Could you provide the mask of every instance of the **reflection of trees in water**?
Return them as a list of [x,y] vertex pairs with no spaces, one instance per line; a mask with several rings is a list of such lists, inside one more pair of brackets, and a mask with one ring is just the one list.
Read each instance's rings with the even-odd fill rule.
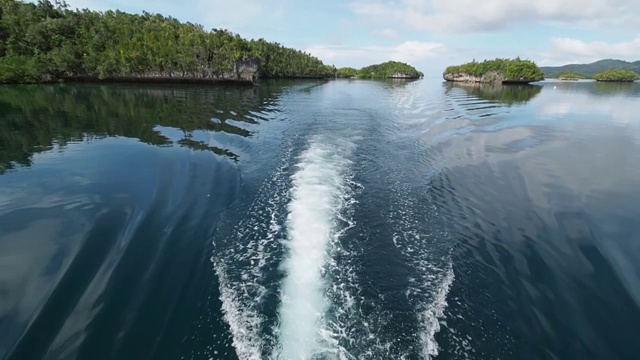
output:
[[592,85],[594,91],[593,92],[597,94],[613,94],[636,93],[636,94],[640,93],[640,83],[628,82],[593,82],[589,85]]
[[446,92],[448,92],[455,88],[460,88],[465,90],[468,94],[484,100],[493,101],[508,105],[521,104],[525,104],[541,92],[541,86],[533,85],[512,85],[490,84],[472,83],[449,82],[445,83]]
[[412,79],[392,78],[387,78],[389,79],[385,79],[373,80],[384,83],[387,87],[394,88],[398,88],[403,87],[411,83],[418,81],[417,79]]
[[[228,150],[210,146],[204,142],[193,140],[193,134],[197,131],[223,132],[246,137],[251,135],[250,130],[228,123],[228,119],[255,124],[258,114],[271,108],[283,86],[278,84],[266,84],[259,87],[134,86],[102,85],[0,86],[0,173],[19,165],[30,165],[33,154],[53,149],[54,144],[64,146],[70,142],[113,136],[121,136],[138,139],[145,143],[160,146],[176,144],[198,150],[206,150],[235,159],[237,155]],[[156,130],[157,126],[170,127],[182,130],[185,138],[175,141]]]
[[553,86],[560,90],[567,90],[586,93],[597,96],[616,94],[634,96],[640,96],[640,82],[600,82],[587,80],[589,81],[565,82],[561,82],[553,83]]

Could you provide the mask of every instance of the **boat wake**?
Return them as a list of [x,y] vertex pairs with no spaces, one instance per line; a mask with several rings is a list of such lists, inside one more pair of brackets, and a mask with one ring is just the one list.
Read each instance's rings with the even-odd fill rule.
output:
[[230,232],[221,232],[214,241],[215,252],[211,259],[218,279],[223,316],[229,327],[237,355],[241,359],[263,359],[268,353],[268,349],[273,348],[276,340],[273,336],[273,330],[268,321],[270,305],[277,296],[278,283],[277,270],[282,251],[281,235],[284,225],[289,184],[288,171],[291,159],[292,147],[288,146],[276,170],[264,181],[248,208],[238,210],[246,214],[238,224],[232,225]]
[[[259,189],[241,221],[233,227],[231,235],[223,233],[215,242],[216,251],[212,259],[219,283],[223,314],[230,331],[237,356],[242,359],[342,359],[413,358],[417,355],[428,360],[439,353],[435,339],[447,305],[446,298],[454,277],[449,253],[443,241],[448,235],[432,223],[438,211],[427,202],[418,203],[415,192],[400,175],[388,179],[392,197],[387,219],[392,229],[393,243],[412,270],[405,296],[419,333],[411,335],[412,339],[399,339],[384,330],[395,317],[376,305],[382,304],[359,286],[359,260],[367,257],[367,242],[379,240],[360,233],[364,228],[355,224],[354,215],[358,208],[356,199],[362,188],[354,179],[355,168],[351,158],[355,148],[355,141],[313,135],[299,156],[293,157],[291,150],[284,156],[280,165]],[[409,341],[411,346],[403,347]]]
[[331,268],[336,247],[343,232],[353,224],[343,215],[353,201],[349,177],[349,168],[351,163],[348,157],[354,145],[348,141],[336,141],[330,142],[321,137],[315,137],[311,141],[308,149],[301,154],[296,172],[292,176],[291,198],[288,207],[286,247],[287,253],[281,267],[285,274],[281,286],[281,304],[279,309],[278,346],[274,353],[274,359],[309,359],[319,357],[333,357],[343,351],[338,345],[335,323],[331,321],[332,306],[329,294],[331,286]]

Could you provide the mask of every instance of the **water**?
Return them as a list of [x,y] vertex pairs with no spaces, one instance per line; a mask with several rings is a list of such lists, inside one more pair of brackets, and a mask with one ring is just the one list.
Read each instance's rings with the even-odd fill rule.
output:
[[602,84],[590,82],[546,82],[530,87],[460,86],[427,79],[411,82],[342,81],[264,82],[256,87],[84,85],[0,86],[0,359],[407,359],[636,359],[640,353],[640,182],[640,84]]

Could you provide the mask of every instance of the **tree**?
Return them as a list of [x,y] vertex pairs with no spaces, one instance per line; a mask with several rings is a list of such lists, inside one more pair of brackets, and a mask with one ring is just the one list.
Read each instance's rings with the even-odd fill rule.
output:
[[131,77],[196,78],[220,79],[231,74],[237,61],[257,56],[261,59],[262,77],[329,77],[334,75],[334,69],[309,54],[261,39],[249,41],[227,30],[217,29],[207,31],[200,25],[180,22],[170,17],[144,12],[140,16],[117,11],[98,12],[87,10],[70,10],[65,2],[41,0],[36,4],[12,0],[0,0],[0,82],[33,82],[63,80],[81,76],[105,78]]

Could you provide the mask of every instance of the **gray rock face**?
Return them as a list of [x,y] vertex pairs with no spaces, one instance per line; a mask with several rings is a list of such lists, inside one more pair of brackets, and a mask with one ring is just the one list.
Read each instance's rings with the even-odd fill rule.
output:
[[412,76],[405,74],[397,72],[396,72],[389,77],[392,79],[414,79],[415,77],[416,76]]
[[256,57],[241,60],[237,60],[234,65],[235,79],[241,81],[245,81],[256,82],[259,77],[259,73],[260,59]]
[[503,75],[496,72],[490,72],[480,77],[471,75],[464,73],[447,73],[443,74],[444,79],[448,81],[460,82],[473,83],[502,83],[505,79]]
[[205,83],[228,82],[235,82],[245,84],[254,84],[259,77],[259,70],[260,62],[259,58],[255,57],[240,60],[236,60],[231,71],[225,72],[221,72],[220,70],[204,66],[197,70],[191,71],[163,71],[125,74],[111,74],[101,78],[95,75],[83,74],[85,75],[70,74],[62,79],[66,81],[109,82],[142,82],[165,83]]

